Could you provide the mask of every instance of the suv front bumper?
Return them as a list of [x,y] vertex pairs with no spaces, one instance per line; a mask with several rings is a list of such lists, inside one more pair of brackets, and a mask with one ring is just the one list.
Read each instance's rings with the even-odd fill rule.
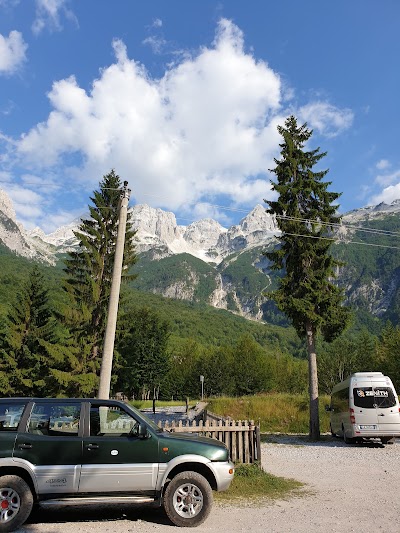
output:
[[234,465],[230,460],[225,462],[212,462],[207,464],[213,472],[217,483],[217,491],[224,491],[228,489],[233,479],[234,475]]

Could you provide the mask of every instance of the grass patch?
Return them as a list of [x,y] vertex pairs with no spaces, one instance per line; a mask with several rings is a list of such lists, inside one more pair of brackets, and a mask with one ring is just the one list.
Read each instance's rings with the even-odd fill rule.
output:
[[[309,400],[307,395],[278,393],[270,393],[270,394],[232,398],[225,397],[210,399],[208,409],[212,412],[225,417],[230,417],[235,420],[254,420],[257,424],[260,420],[261,432],[278,433],[308,433],[309,429]],[[325,412],[324,408],[325,404],[329,404],[330,400],[330,396],[320,396],[320,426],[323,433],[329,431],[329,413]]]
[[236,466],[235,471],[235,475],[230,487],[227,491],[215,493],[215,497],[216,501],[228,502],[234,500],[236,504],[238,499],[246,503],[255,503],[267,499],[278,499],[289,495],[302,487],[304,485],[296,480],[277,477],[264,471],[256,464],[249,465],[247,464],[241,464]]

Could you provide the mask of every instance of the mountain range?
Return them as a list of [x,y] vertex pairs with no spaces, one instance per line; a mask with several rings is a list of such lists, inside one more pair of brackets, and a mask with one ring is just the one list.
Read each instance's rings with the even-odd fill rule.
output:
[[[268,214],[262,205],[258,205],[236,225],[226,228],[213,219],[203,219],[186,226],[178,225],[174,214],[145,205],[135,205],[131,210],[131,220],[136,232],[135,240],[140,259],[135,268],[139,275],[134,283],[138,289],[170,297],[201,302],[232,311],[248,318],[279,323],[284,321],[270,300],[263,293],[276,284],[276,273],[271,272],[263,252],[276,244],[276,236],[279,232],[274,217]],[[394,232],[400,229],[400,199],[390,204],[381,204],[353,210],[343,216],[341,227],[337,229],[338,244],[333,247],[333,252],[344,264],[338,270],[338,284],[344,288],[347,302],[365,317],[396,320],[400,314],[400,254],[387,230]],[[0,243],[15,254],[40,262],[55,265],[62,254],[78,245],[74,233],[80,223],[79,219],[47,235],[39,228],[27,232],[17,221],[13,205],[5,191],[0,190]]]

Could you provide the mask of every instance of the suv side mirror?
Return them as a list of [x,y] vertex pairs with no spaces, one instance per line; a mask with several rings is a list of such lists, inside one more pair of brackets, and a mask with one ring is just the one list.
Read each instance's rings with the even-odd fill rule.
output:
[[147,427],[145,424],[141,423],[140,422],[138,429],[138,437],[142,439],[145,439],[147,436]]

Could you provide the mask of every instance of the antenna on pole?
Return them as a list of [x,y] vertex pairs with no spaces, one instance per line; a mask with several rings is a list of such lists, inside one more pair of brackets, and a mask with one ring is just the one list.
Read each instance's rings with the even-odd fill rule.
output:
[[123,258],[125,239],[127,216],[127,210],[131,191],[128,187],[128,181],[124,181],[120,197],[118,209],[119,209],[119,219],[113,270],[106,328],[100,374],[100,381],[98,395],[98,399],[108,399],[110,394],[110,387],[112,368],[116,326],[123,262]]

